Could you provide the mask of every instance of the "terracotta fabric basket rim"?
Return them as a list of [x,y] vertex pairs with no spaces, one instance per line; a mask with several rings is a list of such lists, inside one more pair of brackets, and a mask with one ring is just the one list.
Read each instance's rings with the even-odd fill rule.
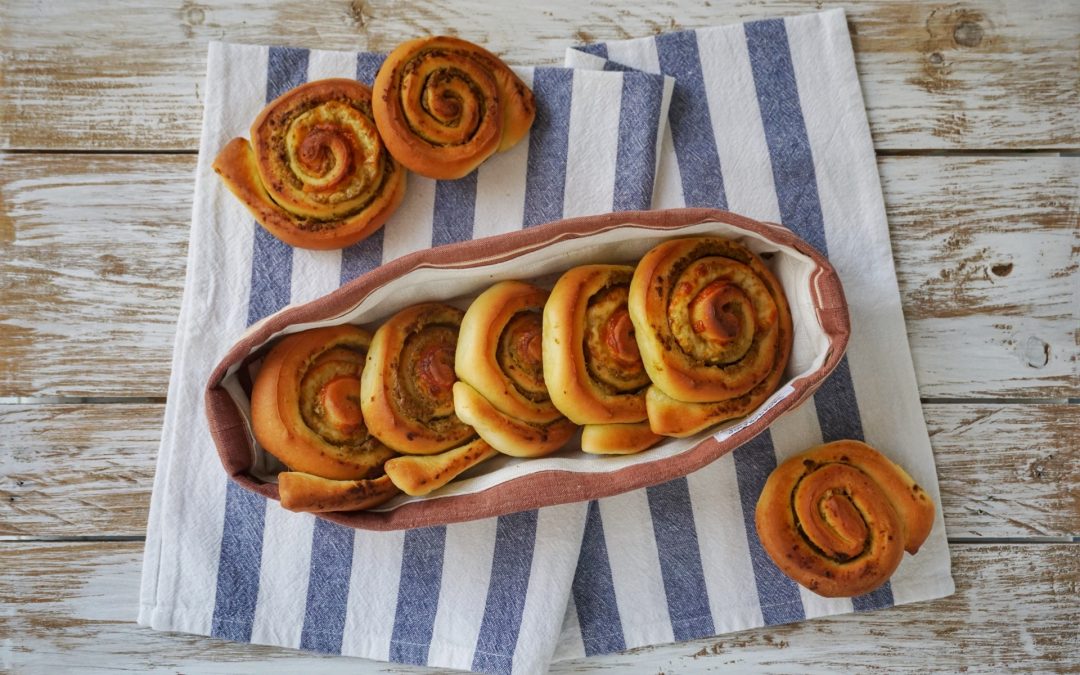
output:
[[661,231],[716,221],[762,235],[772,242],[794,249],[813,260],[815,267],[810,279],[810,292],[821,328],[830,342],[823,366],[791,383],[795,391],[782,402],[765,411],[758,419],[720,442],[711,436],[677,455],[602,472],[544,470],[508,480],[478,492],[410,502],[389,511],[330,512],[315,515],[352,528],[381,531],[433,526],[486,518],[553,505],[597,499],[666,482],[698,470],[760,434],[785,411],[794,408],[809,397],[840,362],[850,337],[850,320],[839,276],[822,254],[786,228],[721,210],[691,208],[666,210],[621,212],[561,220],[514,232],[415,252],[386,263],[327,295],[306,304],[287,307],[251,327],[223,357],[209,376],[204,398],[209,428],[226,473],[243,488],[277,501],[278,487],[249,475],[253,448],[246,421],[222,383],[228,368],[249,358],[253,349],[290,325],[334,318],[359,304],[374,290],[417,268],[432,267],[469,269],[511,259],[561,241],[587,236],[627,225]]

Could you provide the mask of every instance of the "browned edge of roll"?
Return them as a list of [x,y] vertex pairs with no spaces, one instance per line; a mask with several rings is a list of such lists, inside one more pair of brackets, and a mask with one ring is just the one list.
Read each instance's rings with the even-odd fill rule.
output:
[[758,221],[722,210],[690,208],[653,211],[623,212],[567,219],[505,234],[419,251],[393,260],[361,276],[337,290],[312,302],[284,309],[253,325],[229,350],[209,375],[204,400],[210,431],[225,470],[242,488],[278,500],[277,485],[260,481],[248,474],[254,449],[243,417],[221,382],[230,366],[247,360],[252,351],[289,325],[323,320],[343,314],[362,302],[371,292],[418,268],[470,269],[513,259],[557,242],[576,239],[629,225],[662,232],[707,222],[722,222],[763,236],[774,243],[792,248],[810,258],[817,267],[811,278],[811,294],[819,319],[831,345],[824,364],[812,373],[788,383],[794,390],[788,405],[771,407],[752,423],[720,442],[711,436],[678,455],[599,473],[547,470],[516,478],[472,494],[440,497],[436,495],[386,511],[337,512],[318,514],[325,519],[358,529],[388,531],[468,521],[547,506],[601,498],[660,483],[692,473],[753,438],[771,424],[779,415],[806,400],[838,365],[850,338],[850,319],[840,279],[823,254],[780,225]]

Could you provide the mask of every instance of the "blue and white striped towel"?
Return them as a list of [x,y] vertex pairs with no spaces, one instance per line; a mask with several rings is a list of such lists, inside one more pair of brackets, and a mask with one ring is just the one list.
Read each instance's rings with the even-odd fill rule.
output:
[[687,478],[591,504],[572,594],[576,610],[571,612],[556,658],[570,658],[854,611],[862,611],[945,596],[954,592],[941,509],[931,536],[916,557],[906,557],[891,581],[876,591],[853,599],[825,599],[796,585],[774,566],[761,548],[753,523],[754,506],[766,478],[779,461],[818,443],[845,438],[863,439],[903,465],[940,505],[937,478],[909,351],[874,154],[843,11],[835,11],[586,46],[566,53],[566,66],[614,71],[636,70],[673,76],[676,81],[658,173],[655,208],[690,206],[726,208],[758,219],[782,223],[829,256],[844,284],[854,328],[846,357],[810,402],[784,416],[756,439]]
[[[796,586],[773,567],[756,541],[752,508],[763,481],[777,460],[826,439],[860,436],[898,460],[938,502],[936,477],[908,349],[876,167],[843,13],[833,12],[591,46],[567,54],[567,65],[609,73],[540,68],[526,73],[541,106],[530,139],[460,182],[434,182],[412,177],[405,204],[383,232],[339,254],[287,249],[265,235],[208,170],[213,153],[231,136],[242,134],[265,100],[306,78],[350,74],[370,80],[376,56],[212,45],[188,270],[147,541],[140,621],[153,627],[396,661],[500,672],[539,672],[553,658],[566,658],[944,596],[953,590],[942,520],[918,556],[907,558],[886,588],[855,600],[826,600]],[[648,206],[721,206],[761,219],[780,221],[829,254],[845,283],[855,327],[848,358],[812,401],[789,414],[760,438],[685,479],[612,498],[448,527],[383,534],[355,532],[282,510],[225,482],[202,421],[200,388],[211,365],[246,325],[284,304],[314,298],[377,263],[418,248],[574,215]],[[674,76],[669,111],[666,81],[634,70]]]
[[338,253],[292,249],[267,235],[209,168],[215,153],[232,137],[245,134],[264,103],[307,80],[345,76],[370,83],[382,58],[376,55],[214,44],[209,49],[207,86],[186,281],[147,536],[139,621],[154,628],[402,662],[497,672],[544,671],[557,645],[578,557],[588,505],[573,504],[470,523],[393,533],[358,532],[303,514],[290,513],[226,480],[204,421],[201,390],[214,364],[247,326],[286,305],[315,299],[382,262],[421,248],[504,232],[570,216],[650,208],[672,79],[645,73],[616,73],[530,67],[519,71],[536,95],[539,113],[528,138],[459,181],[433,181],[410,175],[405,201],[382,231]]

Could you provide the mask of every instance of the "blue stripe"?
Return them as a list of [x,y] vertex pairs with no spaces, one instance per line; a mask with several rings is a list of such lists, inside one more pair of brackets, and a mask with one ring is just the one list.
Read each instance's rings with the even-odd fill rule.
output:
[[610,60],[604,62],[603,69],[604,71],[613,72],[641,72],[636,69],[630,67]]
[[538,513],[534,510],[498,517],[490,583],[472,665],[473,671],[509,674],[512,670],[513,656],[519,635],[529,583],[534,551]]
[[604,43],[592,43],[573,47],[577,50],[600,57],[605,59],[609,59],[607,45]]
[[[744,28],[761,116],[768,146],[782,223],[827,256],[828,248],[811,148],[801,107],[785,25],[782,18],[746,23]],[[824,441],[848,438],[863,440],[863,430],[849,366],[846,355],[831,376],[826,379],[814,400]],[[887,584],[857,605],[892,606],[891,586]]]
[[441,584],[446,532],[445,526],[408,530],[405,534],[396,609],[388,659],[396,662],[417,665],[426,665],[436,615]]
[[654,533],[674,639],[679,641],[714,635],[715,631],[706,587],[688,482],[684,477],[648,488],[647,492]]
[[[250,641],[258,595],[266,504],[265,497],[248,492],[231,481],[228,481],[211,632],[213,636],[238,641]],[[249,299],[247,323],[251,325],[288,304],[291,292],[292,248],[271,236],[264,228],[256,224],[254,230],[251,285]],[[306,81],[308,64],[308,49],[269,48],[266,101],[269,102]]]
[[598,502],[594,500],[589,503],[580,553],[572,585],[572,590],[586,656],[609,653],[627,649],[617,604],[603,526]]
[[530,131],[523,222],[526,227],[560,219],[563,213],[573,75],[573,70],[562,68],[535,68],[532,89],[535,96],[537,109],[536,117]]
[[440,180],[436,182],[433,216],[432,246],[437,246],[470,240],[472,237],[479,170],[475,170],[466,176],[456,180]]
[[712,126],[695,32],[685,31],[658,35],[655,40],[661,72],[676,78],[669,110],[669,119],[673,141],[681,176],[685,205],[689,207],[701,207],[726,208],[727,203],[720,162]]
[[866,594],[852,598],[853,608],[858,612],[862,612],[869,611],[891,607],[895,604],[891,587],[891,583],[887,581],[884,585]]
[[257,598],[266,500],[260,495],[248,491],[230,480],[226,488],[225,522],[221,544],[211,636],[239,642],[250,642]]
[[612,211],[643,210],[651,208],[653,187],[655,180],[656,155],[659,118],[663,97],[664,77],[627,71],[623,76],[613,206]]
[[774,19],[747,23],[744,28],[756,91],[770,157],[782,223],[824,254],[828,254],[824,226],[812,156],[802,112],[783,20]]
[[845,439],[863,440],[864,436],[859,411],[851,377],[849,364],[845,355],[831,375],[824,380],[814,397],[814,401],[824,443]]
[[[343,285],[378,266],[382,262],[384,235],[384,228],[380,228],[371,235],[359,242],[343,249],[339,284]],[[356,79],[370,87],[385,55],[377,53],[357,53]]]
[[380,228],[368,237],[342,250],[342,256],[340,276],[340,284],[343,285],[355,279],[361,275],[377,267],[381,264],[383,254],[384,228]]
[[362,83],[370,87],[373,83],[379,69],[386,55],[381,53],[362,52],[357,54],[357,64],[356,79]]
[[787,623],[805,619],[805,614],[797,584],[777,568],[760,543],[754,521],[757,501],[768,477],[777,466],[770,432],[766,430],[750,441],[736,449],[733,454],[745,530],[763,619],[767,625]]
[[276,312],[289,304],[291,295],[292,255],[292,247],[274,237],[263,227],[256,225],[254,231],[251,282],[247,321],[250,325]]
[[354,530],[316,517],[314,524],[306,607],[299,648],[329,653],[340,654],[344,627],[346,621],[354,541]]

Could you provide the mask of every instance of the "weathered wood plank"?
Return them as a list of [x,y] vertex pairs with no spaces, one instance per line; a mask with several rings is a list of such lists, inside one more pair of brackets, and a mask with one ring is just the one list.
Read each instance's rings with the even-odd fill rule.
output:
[[[0,396],[165,396],[174,329],[183,284],[194,156],[0,155]],[[923,397],[1002,397],[1065,398],[1080,393],[1080,364],[1076,308],[1080,305],[1080,157],[1037,157],[1019,158],[887,157],[880,164],[910,340]]]
[[193,156],[126,156],[0,155],[0,396],[39,395],[164,396],[184,279],[193,187]]
[[[74,405],[0,406],[0,535],[49,536],[144,534],[163,411],[162,405]],[[924,409],[936,458],[948,535],[956,537],[1074,536],[1080,534],[1080,445],[1080,405],[1048,405],[931,404]]]
[[883,159],[879,164],[905,316],[922,397],[1020,397],[1041,395],[1049,398],[1078,396],[1080,388],[1080,157],[950,159],[924,157]]
[[[682,672],[724,667],[770,673],[842,672],[877,669],[889,672],[1074,671],[1080,663],[1076,648],[1080,623],[1080,608],[1075,601],[1080,588],[1080,545],[954,545],[952,552],[958,593],[948,598],[873,613],[830,618],[555,664],[551,672]],[[234,644],[197,636],[159,633],[133,625],[142,548],[140,543],[6,543],[0,544],[0,634],[7,636],[0,653],[0,667],[19,673],[54,673],[74,668],[193,673],[342,672],[417,673],[434,671],[354,659],[330,658],[278,648]]]
[[214,0],[38,3],[34,0],[12,0],[0,6],[0,148],[194,149],[197,145],[207,41],[216,40],[322,48],[388,50],[400,41],[423,34],[454,33],[484,44],[513,63],[559,63],[565,47],[585,41],[615,39],[845,6],[876,147],[884,149],[969,148],[1056,148],[1080,146],[1080,54],[1077,30],[1080,6],[1067,0],[1027,3],[981,0],[963,5],[889,0],[846,3],[803,0],[708,2],[685,0],[631,7],[614,0],[585,3],[574,0],[554,0],[523,18],[516,3],[485,0],[438,0],[421,4],[379,1],[343,0],[321,4],[316,12],[303,0],[225,2]]
[[162,404],[83,404],[75,405],[0,405],[0,535],[72,536],[89,535],[144,535],[164,411]]

